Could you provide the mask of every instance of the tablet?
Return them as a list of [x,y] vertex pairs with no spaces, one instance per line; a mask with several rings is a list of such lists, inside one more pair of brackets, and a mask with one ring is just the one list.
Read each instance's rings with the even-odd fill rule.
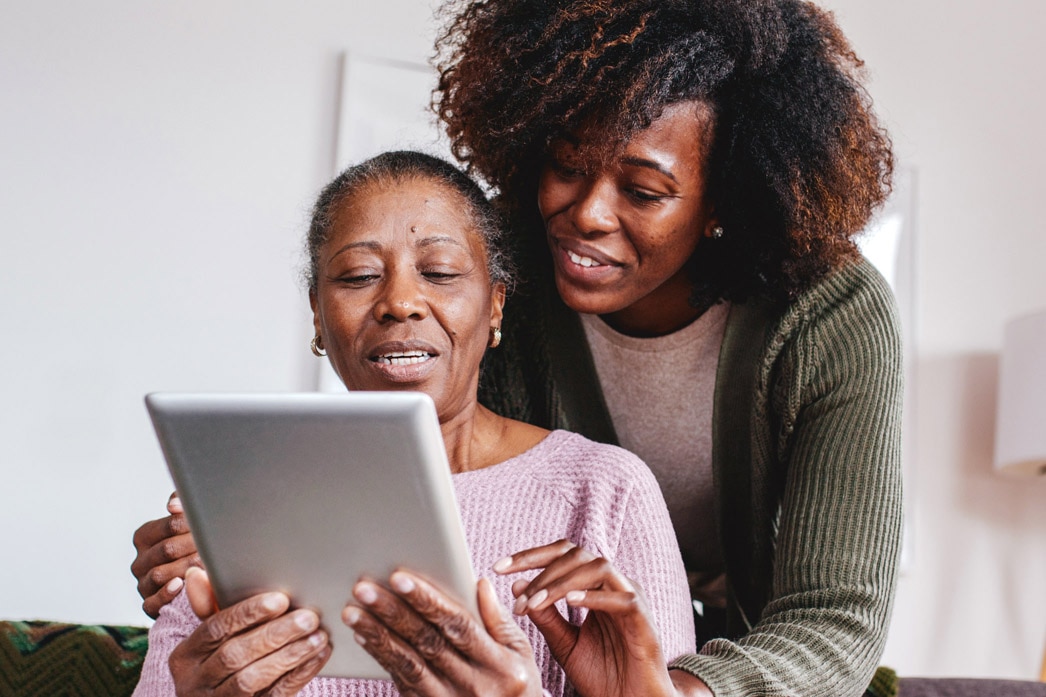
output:
[[345,394],[228,394],[152,393],[144,398],[171,474],[221,608],[263,591],[279,590],[288,594],[295,606],[316,608],[335,648],[321,675],[388,679],[388,674],[356,643],[340,616],[355,582],[364,575],[383,582],[397,566],[423,573],[475,613],[475,580],[455,498],[448,461],[433,402],[426,394],[411,392],[352,392]]

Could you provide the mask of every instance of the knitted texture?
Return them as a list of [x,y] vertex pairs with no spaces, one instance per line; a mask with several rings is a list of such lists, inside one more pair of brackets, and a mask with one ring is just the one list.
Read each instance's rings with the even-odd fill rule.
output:
[[877,669],[869,686],[866,692],[866,697],[897,697],[899,689],[899,680],[895,670],[882,666]]
[[[705,680],[717,697],[767,696],[844,697],[860,695],[869,684],[884,644],[895,587],[901,528],[900,430],[902,355],[893,297],[886,283],[870,264],[863,260],[833,272],[789,305],[779,306],[754,298],[731,306],[719,360],[713,418],[713,463],[719,530],[730,585],[726,636],[673,663]],[[552,428],[567,428],[604,442],[617,442],[578,317],[565,307],[546,278],[540,278],[506,307],[501,351],[488,353],[480,399],[494,411]]]
[[[612,560],[618,569],[639,584],[646,594],[667,660],[693,649],[694,633],[685,574],[663,498],[651,472],[639,459],[621,448],[597,444],[575,434],[556,430],[528,452],[497,465],[452,476],[476,575],[490,578],[501,603],[512,606],[511,585],[520,575],[495,576],[490,569],[497,560],[516,551],[564,538]],[[164,609],[150,632],[150,650],[135,695],[153,697],[175,694],[166,660],[175,646],[199,624],[183,593]],[[316,678],[300,693],[306,697],[386,696],[398,694],[390,681]],[[527,618],[516,618],[531,641],[547,693],[556,697],[573,694],[539,632]],[[569,609],[569,620],[580,623],[585,613]]]
[[147,629],[143,627],[100,626],[69,624],[41,621],[0,621],[0,695],[7,697],[50,697],[57,695],[72,697],[124,697],[132,693],[146,652]]

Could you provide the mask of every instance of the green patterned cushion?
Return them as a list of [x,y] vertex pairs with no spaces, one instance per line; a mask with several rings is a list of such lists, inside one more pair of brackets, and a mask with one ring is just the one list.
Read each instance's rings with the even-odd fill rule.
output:
[[137,682],[147,647],[147,628],[137,627],[68,624],[42,621],[0,621],[0,697],[124,697],[131,694]]

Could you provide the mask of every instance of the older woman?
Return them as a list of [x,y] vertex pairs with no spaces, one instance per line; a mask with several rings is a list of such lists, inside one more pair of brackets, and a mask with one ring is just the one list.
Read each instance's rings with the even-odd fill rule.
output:
[[[459,158],[496,188],[521,248],[525,282],[506,309],[505,348],[487,357],[480,401],[499,414],[625,446],[646,460],[662,484],[695,599],[703,603],[699,646],[674,663],[676,681],[694,694],[839,696],[861,694],[883,650],[894,595],[901,528],[900,417],[901,350],[891,292],[852,242],[889,190],[892,161],[889,139],[879,126],[860,80],[860,63],[830,15],[803,0],[461,1],[449,4],[450,19],[436,58],[441,74],[438,108]],[[136,575],[149,608],[169,598],[168,584],[193,559],[190,539],[168,536],[177,514],[140,530]],[[544,589],[540,579],[518,592],[531,598]]]
[[[575,643],[583,646],[609,622],[657,628],[663,646],[646,658],[667,679],[667,660],[689,649],[694,639],[684,573],[663,499],[649,470],[629,452],[562,431],[547,430],[495,415],[476,401],[480,362],[488,346],[498,346],[508,274],[498,247],[498,220],[478,187],[452,165],[418,153],[387,153],[346,171],[324,190],[316,205],[309,235],[309,288],[315,326],[314,351],[326,351],[338,375],[351,390],[423,390],[435,401],[476,574],[495,578],[481,580],[478,592],[481,622],[408,570],[394,573],[387,586],[364,580],[352,590],[357,601],[343,616],[404,692],[431,694],[572,694],[541,635],[527,619],[514,622],[508,611],[518,570],[535,568],[502,557],[522,546],[551,544],[530,552],[553,563],[548,569],[573,587],[592,591],[591,597],[571,598],[567,619],[576,630]],[[386,695],[396,692],[388,681],[313,679],[329,654],[328,639],[313,611],[292,608],[284,594],[266,593],[221,610],[215,609],[203,571],[186,579],[186,591],[162,610],[149,635],[149,652],[136,695],[253,694]],[[406,624],[396,620],[408,608],[419,608]]]

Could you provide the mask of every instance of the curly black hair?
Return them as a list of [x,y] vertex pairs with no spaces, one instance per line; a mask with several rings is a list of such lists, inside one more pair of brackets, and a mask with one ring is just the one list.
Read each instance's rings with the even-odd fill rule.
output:
[[659,116],[667,105],[694,99],[706,103],[713,117],[706,167],[707,191],[726,236],[703,246],[690,262],[695,304],[741,299],[755,293],[786,300],[858,254],[853,239],[889,193],[893,164],[890,139],[877,120],[862,82],[862,65],[829,12],[801,0],[451,0],[443,9],[449,19],[436,44],[435,65],[441,74],[433,105],[444,123],[455,155],[500,192],[499,201],[516,218],[536,220],[536,185],[552,140],[595,123],[601,132],[600,147],[616,149]]

